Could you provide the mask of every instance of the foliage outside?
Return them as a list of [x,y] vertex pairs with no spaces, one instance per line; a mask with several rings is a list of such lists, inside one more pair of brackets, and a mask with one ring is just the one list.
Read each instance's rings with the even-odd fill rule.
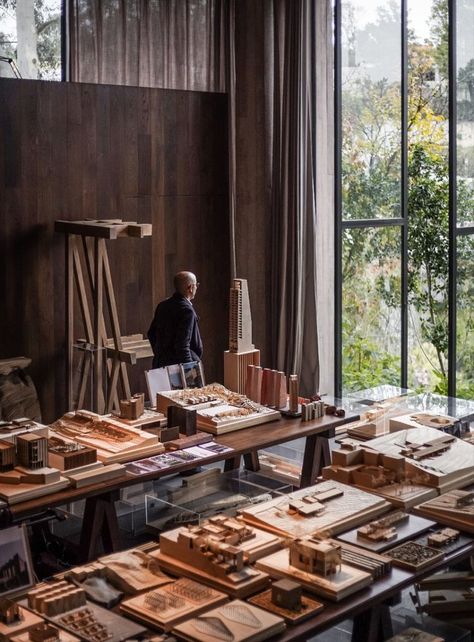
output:
[[[409,64],[408,108],[408,215],[409,386],[420,391],[429,389],[447,395],[449,211],[447,60],[447,0],[434,0],[431,17],[432,39],[421,44],[410,31],[408,44]],[[390,2],[378,14],[377,21],[368,25],[356,35],[353,19],[343,24],[348,61],[342,89],[342,199],[344,220],[400,217],[401,185],[401,115],[400,68],[391,69],[389,56],[399,50],[400,13],[398,4]],[[363,228],[345,229],[343,241],[343,391],[348,392],[385,383],[400,385],[401,233],[399,225],[377,228],[369,225]],[[458,243],[457,336],[457,396],[474,397],[474,293],[472,283],[474,267],[473,236],[464,236]],[[474,148],[458,143],[457,224],[470,221],[474,210]],[[465,92],[458,98],[458,117],[468,132],[474,131],[474,58],[458,71],[458,87]],[[370,66],[358,65],[354,42],[376,42],[386,52],[387,78],[374,78]]]

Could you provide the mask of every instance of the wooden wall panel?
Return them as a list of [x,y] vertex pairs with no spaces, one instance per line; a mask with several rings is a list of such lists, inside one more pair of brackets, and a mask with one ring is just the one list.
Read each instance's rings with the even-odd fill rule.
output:
[[[195,302],[205,345],[204,360],[207,380],[222,380],[222,353],[227,344],[229,257],[227,154],[227,108],[225,95],[142,88],[0,79],[0,287],[0,358],[25,354],[34,359],[30,371],[38,387],[44,420],[51,421],[65,410],[64,350],[65,346],[65,259],[64,238],[54,233],[55,219],[106,218],[115,217],[153,223],[152,239],[121,239],[108,243],[122,333],[146,332],[157,301],[172,293],[172,276],[177,269],[195,270],[201,285]],[[131,376],[134,391],[144,389],[145,379],[141,370]]]

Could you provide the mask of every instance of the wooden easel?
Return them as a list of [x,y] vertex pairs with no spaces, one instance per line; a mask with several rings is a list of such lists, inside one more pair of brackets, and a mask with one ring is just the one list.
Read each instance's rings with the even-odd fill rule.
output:
[[[135,364],[137,359],[153,355],[148,341],[141,336],[121,337],[120,327],[107,250],[105,241],[125,237],[143,238],[152,234],[152,225],[112,219],[105,220],[55,221],[55,231],[66,234],[66,320],[68,409],[74,409],[74,402],[72,368],[74,338],[74,317],[75,285],[78,297],[85,338],[76,342],[84,346],[76,408],[83,408],[91,367],[93,374],[92,392],[93,396],[93,410],[101,414],[118,408],[118,383],[120,379],[123,396],[128,399],[131,395],[126,363]],[[104,296],[109,315],[112,337],[108,340],[105,318]],[[107,396],[104,395],[103,350],[107,359]]]

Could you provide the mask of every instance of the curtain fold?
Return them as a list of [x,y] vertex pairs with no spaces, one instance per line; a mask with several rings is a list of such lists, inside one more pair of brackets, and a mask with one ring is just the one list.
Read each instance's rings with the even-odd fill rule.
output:
[[273,103],[272,186],[273,258],[272,281],[272,345],[274,349],[273,360],[279,370],[300,373],[301,387],[304,394],[312,394],[319,389],[319,363],[316,298],[316,218],[314,145],[315,137],[315,101],[314,38],[315,4],[312,0],[274,0],[270,34],[273,51],[273,90],[270,99]]
[[228,0],[69,0],[70,34],[70,76],[72,81],[111,84],[117,84],[203,91],[225,92],[226,72],[226,57],[228,18]]

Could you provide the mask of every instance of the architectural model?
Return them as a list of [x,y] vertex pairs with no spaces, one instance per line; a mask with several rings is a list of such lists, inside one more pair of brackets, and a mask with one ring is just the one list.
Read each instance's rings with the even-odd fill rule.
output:
[[190,617],[196,616],[212,607],[225,603],[228,599],[226,594],[189,579],[182,578],[176,581],[124,601],[121,605],[121,611],[146,625],[157,626],[167,631],[180,622]]
[[17,460],[19,465],[29,469],[36,469],[48,467],[48,450],[47,439],[32,433],[28,433],[23,435],[18,436],[16,441],[17,449]]
[[358,590],[372,583],[372,574],[344,563],[341,556],[341,546],[335,541],[320,540],[309,537],[295,539],[291,541],[288,549],[283,549],[256,562],[256,567],[268,573],[273,577],[291,579],[302,584],[309,591],[334,601],[338,601]]
[[445,493],[435,498],[421,504],[415,509],[418,514],[422,515],[461,530],[474,534],[474,491],[454,490]]
[[374,439],[365,444],[368,448],[390,456],[401,456],[405,457],[406,472],[423,473],[425,484],[439,489],[443,492],[474,482],[474,446],[462,440],[447,434],[440,434],[438,430],[428,427],[419,427],[403,430]]
[[412,514],[408,514],[400,511],[395,511],[370,522],[356,529],[353,529],[338,535],[337,540],[349,544],[377,553],[381,553],[404,541],[413,540],[434,527],[436,522]]
[[344,448],[332,451],[332,465],[324,468],[322,474],[324,479],[333,479],[375,492],[405,510],[420,502],[435,496],[437,492],[431,488],[429,474],[422,469],[416,468],[408,464],[408,460],[402,455],[393,455],[371,450],[366,443],[364,447]]
[[233,279],[233,285],[230,289],[229,312],[229,352],[239,353],[253,350],[255,346],[252,342],[252,323],[248,287],[246,279]]
[[203,431],[215,434],[220,434],[275,420],[281,417],[280,413],[248,399],[246,396],[231,391],[219,384],[213,383],[201,388],[180,390],[157,393],[157,406],[160,411],[166,412],[168,406],[173,404],[192,409],[197,410],[197,424]]
[[120,400],[119,404],[120,406],[120,417],[129,420],[134,420],[138,419],[143,415],[144,411],[144,393],[139,393],[134,395],[130,399],[124,400]]
[[358,537],[376,542],[388,542],[397,539],[397,526],[408,521],[409,515],[401,511],[397,511],[377,520],[375,520],[359,528],[357,532]]
[[[300,537],[313,534],[318,531],[322,531],[333,534],[338,533],[360,524],[367,520],[377,517],[389,509],[390,504],[377,496],[335,481],[325,481],[310,487],[255,505],[244,507],[241,511],[244,520],[250,524],[284,536]],[[325,508],[316,514],[303,515],[298,509],[302,504],[311,508],[314,499],[323,504]]]
[[343,541],[335,540],[328,540],[328,542],[339,546],[342,563],[370,573],[374,581],[390,572],[392,564],[391,558],[371,551],[366,550]]
[[234,600],[228,604],[216,608],[206,612],[202,615],[188,620],[176,626],[173,630],[179,638],[199,642],[215,642],[219,639],[223,642],[256,642],[270,638],[285,630],[285,624],[283,618],[274,615],[252,605],[238,600]]
[[35,626],[28,631],[17,635],[11,638],[11,642],[79,642],[79,638],[63,630],[58,628],[47,622],[43,622]]
[[126,426],[110,417],[104,418],[99,415],[85,410],[68,413],[50,425],[50,436],[68,439],[97,450],[97,459],[105,463],[120,462],[162,452],[164,448],[157,436],[132,427]]
[[299,408],[298,404],[299,390],[299,380],[297,374],[290,374],[289,379],[289,411],[292,413],[297,413]]
[[389,419],[389,428],[391,433],[400,430],[405,430],[411,428],[416,428],[421,426],[425,426],[437,429],[439,431],[443,431],[453,427],[457,420],[452,417],[432,413],[420,412],[414,412],[416,413],[407,414]]
[[206,583],[226,591],[233,596],[244,597],[267,585],[269,580],[267,575],[252,568],[249,563],[249,557],[265,555],[268,548],[275,550],[275,540],[257,539],[258,534],[241,522],[221,516],[207,520],[201,525],[188,525],[160,534],[160,552],[150,553],[157,558],[161,567],[173,573],[188,576],[194,579],[205,579]]
[[171,578],[164,574],[159,567],[157,560],[149,554],[138,549],[134,549],[116,553],[100,558],[99,562],[105,569],[105,575],[111,582],[115,586],[126,593],[131,594],[157,587],[172,581]]
[[8,442],[10,441],[0,440],[0,472],[6,472],[11,470],[15,467],[16,461],[16,449],[14,443]]
[[272,583],[271,589],[249,598],[248,602],[284,618],[286,622],[295,624],[315,614],[324,608],[323,604],[311,598],[307,595],[303,593],[302,586],[298,583],[288,579],[283,579]]
[[51,436],[48,440],[48,455],[49,465],[54,467],[62,471],[66,471],[70,470],[91,464],[97,461],[97,453],[96,449],[75,442],[74,440]]
[[252,326],[250,305],[247,282],[245,279],[234,279],[230,289],[229,322],[229,350],[224,353],[224,382],[226,386],[242,394],[245,390],[247,371],[247,365],[260,365],[260,351],[255,349],[252,339]]
[[407,542],[395,548],[387,551],[387,555],[392,558],[394,566],[398,566],[411,571],[416,572],[426,567],[443,558],[444,554],[438,550],[415,542]]
[[442,547],[455,541],[459,538],[460,534],[457,530],[450,528],[446,527],[438,531],[428,534],[427,539],[428,546],[438,547]]
[[85,592],[80,588],[62,580],[46,584],[39,585],[27,594],[29,608],[45,616],[82,640],[88,642],[104,642],[108,640],[115,642],[126,639],[132,638],[144,632],[142,627],[119,616],[114,613],[86,600]]
[[13,636],[26,632],[37,626],[43,622],[42,618],[33,613],[14,602],[4,598],[0,598],[0,640],[11,640]]

